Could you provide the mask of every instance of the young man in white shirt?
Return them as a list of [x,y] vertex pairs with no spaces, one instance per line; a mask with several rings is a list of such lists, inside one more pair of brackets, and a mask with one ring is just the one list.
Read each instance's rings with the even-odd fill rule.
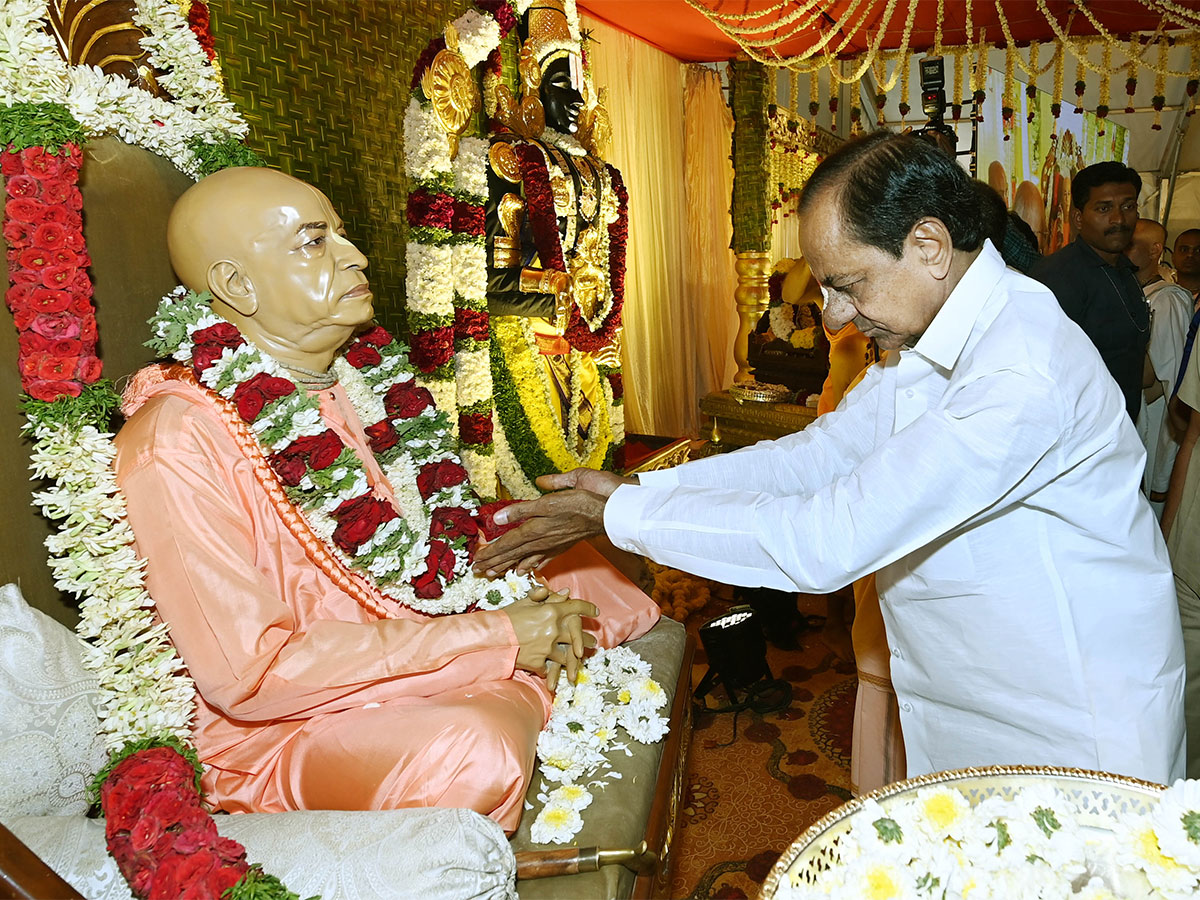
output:
[[970,181],[954,161],[921,140],[879,131],[843,147],[814,171],[801,201],[801,246],[825,293],[825,319],[832,330],[852,321],[889,353],[836,409],[796,435],[631,480],[584,469],[545,478],[543,488],[571,488],[507,510],[509,522],[526,522],[476,555],[480,570],[526,569],[580,538],[606,531],[615,544],[671,566],[729,583],[825,593],[876,570],[911,775],[990,763],[1056,765],[1105,770],[1165,783],[1183,775],[1183,647],[1171,570],[1157,524],[1139,488],[1145,455],[1120,393],[1092,344],[1042,285],[1008,268],[985,237]]

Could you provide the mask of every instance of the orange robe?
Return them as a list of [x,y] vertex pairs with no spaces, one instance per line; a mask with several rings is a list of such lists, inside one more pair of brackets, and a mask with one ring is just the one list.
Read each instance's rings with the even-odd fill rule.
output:
[[[519,645],[503,611],[431,617],[400,607],[394,618],[379,619],[347,595],[313,564],[281,520],[217,412],[196,387],[170,380],[149,388],[148,399],[117,435],[117,480],[125,495],[139,555],[147,560],[147,587],[199,692],[193,738],[205,767],[204,787],[212,804],[229,812],[453,806],[472,808],[497,820],[509,833],[516,829],[535,760],[536,737],[548,717],[550,696],[544,680],[514,668]],[[598,622],[587,621],[603,647],[645,634],[659,618],[658,606],[583,543],[542,572],[552,586],[589,599],[602,609]],[[324,421],[365,461],[369,483],[378,494],[393,500],[390,486],[370,451],[361,424],[340,385],[319,394]]]

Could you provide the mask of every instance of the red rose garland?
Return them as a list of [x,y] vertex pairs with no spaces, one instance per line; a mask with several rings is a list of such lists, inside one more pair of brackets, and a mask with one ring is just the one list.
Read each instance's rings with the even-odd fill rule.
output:
[[103,367],[96,355],[97,327],[91,300],[93,291],[87,268],[90,264],[82,232],[82,198],[77,185],[82,156],[77,145],[64,143],[57,156],[38,146],[15,152],[10,147],[0,154],[0,171],[5,177],[6,198],[3,231],[8,246],[7,261],[11,285],[6,292],[6,303],[13,314],[19,337],[18,363],[24,391],[37,400],[52,401],[61,396],[78,397],[84,385],[98,381]]
[[583,352],[595,352],[611,343],[615,338],[621,326],[624,297],[628,232],[628,192],[618,170],[610,164],[606,164],[614,191],[618,198],[618,219],[608,226],[610,242],[609,253],[609,276],[613,302],[609,313],[594,332],[583,317],[576,304],[572,306],[571,319],[564,336],[573,347]]
[[519,161],[528,214],[534,244],[543,269],[565,272],[566,266],[558,228],[547,165],[542,150],[534,143],[519,142],[512,145]]
[[108,848],[135,896],[156,898],[199,897],[218,897],[239,882],[249,871],[245,849],[238,842],[220,836],[212,816],[204,810],[196,784],[196,768],[172,747],[155,747],[132,754],[117,764],[104,782],[100,792]]

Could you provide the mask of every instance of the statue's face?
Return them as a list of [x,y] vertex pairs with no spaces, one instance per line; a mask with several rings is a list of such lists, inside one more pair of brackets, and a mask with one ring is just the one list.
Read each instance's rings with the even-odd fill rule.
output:
[[573,84],[570,71],[570,60],[566,57],[561,57],[552,61],[544,70],[540,90],[540,99],[544,109],[547,126],[563,134],[574,134],[578,129],[578,116],[583,107],[583,97]]
[[364,273],[367,263],[365,256],[346,238],[343,223],[326,197],[317,189],[296,179],[264,198],[263,215],[256,221],[245,223],[247,242],[241,258],[258,304],[255,319],[266,333],[280,336],[319,332],[357,326],[370,321],[373,315],[373,296]]

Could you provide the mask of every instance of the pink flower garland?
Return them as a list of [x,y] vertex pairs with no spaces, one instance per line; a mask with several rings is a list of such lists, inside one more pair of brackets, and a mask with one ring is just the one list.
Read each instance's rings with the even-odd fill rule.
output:
[[14,152],[11,147],[0,153],[0,171],[4,175],[6,196],[3,231],[8,247],[7,260],[11,285],[5,293],[19,336],[18,364],[25,392],[37,400],[52,401],[62,396],[78,397],[84,385],[98,381],[103,367],[96,355],[97,327],[92,301],[93,287],[86,267],[90,265],[82,231],[82,198],[77,185],[82,156],[77,144],[64,144],[57,156],[38,146]]

